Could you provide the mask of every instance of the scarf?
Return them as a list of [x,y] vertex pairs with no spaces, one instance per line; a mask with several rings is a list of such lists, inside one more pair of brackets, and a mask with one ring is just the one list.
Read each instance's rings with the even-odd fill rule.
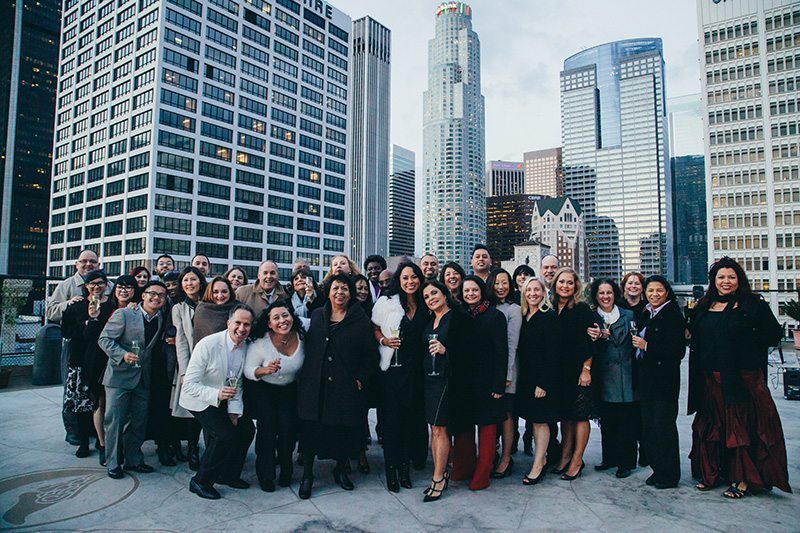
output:
[[476,317],[487,310],[490,306],[490,302],[487,300],[483,300],[477,305],[473,308],[469,309],[469,312],[472,318]]
[[620,312],[618,306],[614,305],[611,311],[607,313],[598,307],[597,312],[603,319],[606,324],[612,325],[618,321],[620,317]]
[[218,304],[202,301],[197,304],[193,321],[194,333],[194,341],[195,345],[203,338],[209,335],[223,330],[227,328],[228,315],[231,308],[239,302],[233,299],[226,304]]

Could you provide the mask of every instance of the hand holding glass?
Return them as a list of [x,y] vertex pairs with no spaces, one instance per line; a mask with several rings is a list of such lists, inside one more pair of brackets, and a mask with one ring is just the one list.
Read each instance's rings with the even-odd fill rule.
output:
[[132,364],[132,368],[141,368],[139,361],[140,347],[137,341],[132,341],[131,343],[130,352],[137,358]]
[[225,385],[230,388],[235,389],[237,388],[239,380],[238,372],[235,370],[228,370]]
[[430,373],[427,374],[430,376],[439,376],[440,374],[436,370],[436,358],[438,354],[438,334],[432,333],[428,335],[429,347],[429,351],[431,355],[431,365],[432,369]]
[[[396,347],[393,352],[393,363],[389,366],[396,367],[400,367],[403,365],[399,361],[398,353],[398,349]],[[389,331],[393,338],[399,339],[400,332],[399,328],[393,328]]]

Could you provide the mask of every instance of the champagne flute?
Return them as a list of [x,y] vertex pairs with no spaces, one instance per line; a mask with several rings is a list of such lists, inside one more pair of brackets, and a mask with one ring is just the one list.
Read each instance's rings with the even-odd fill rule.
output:
[[636,321],[632,320],[631,322],[630,320],[630,329],[632,337],[638,335],[638,332],[637,325]]
[[[393,363],[390,365],[393,367],[400,367],[403,365],[399,361],[398,349],[394,349],[393,354]],[[393,338],[399,338],[400,332],[399,328],[391,328],[390,333]]]
[[141,368],[138,358],[141,350],[138,341],[132,341],[131,343],[130,352],[136,355],[137,359],[132,365],[133,368]]
[[100,308],[101,298],[98,294],[91,294],[89,302],[89,308],[92,313],[98,313]]
[[603,330],[609,331],[609,336],[610,334],[610,332],[611,324],[607,318],[605,318],[603,322]]
[[[434,377],[440,375],[440,373],[436,371],[436,362],[437,354],[430,351],[431,359],[431,363],[432,369],[428,376]],[[434,333],[428,334],[429,347],[432,342],[438,341],[438,334]]]
[[227,374],[226,380],[225,382],[226,386],[231,388],[236,389],[238,385],[239,379],[238,373],[236,370],[228,369]]

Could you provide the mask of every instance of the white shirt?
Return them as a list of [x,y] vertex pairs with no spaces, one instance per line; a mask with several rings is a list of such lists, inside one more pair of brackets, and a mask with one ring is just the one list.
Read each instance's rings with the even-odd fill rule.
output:
[[[304,342],[300,340],[294,353],[290,355],[283,354],[276,349],[270,336],[266,336],[251,343],[248,350],[244,368],[244,376],[251,380],[260,380],[274,385],[285,386],[295,381],[304,363]],[[257,368],[265,366],[275,359],[280,359],[280,371],[256,379],[255,372]]]
[[242,368],[244,361],[244,351],[245,341],[236,346],[228,333],[226,336],[227,358],[227,374],[229,377],[232,373],[238,377],[241,373]]

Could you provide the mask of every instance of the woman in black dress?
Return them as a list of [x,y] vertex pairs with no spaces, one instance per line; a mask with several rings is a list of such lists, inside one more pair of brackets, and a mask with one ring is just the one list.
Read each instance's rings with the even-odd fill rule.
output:
[[522,287],[521,309],[523,319],[518,347],[518,361],[519,367],[515,405],[516,412],[532,426],[533,439],[535,444],[535,460],[528,475],[523,477],[523,485],[534,485],[540,482],[546,473],[546,454],[550,437],[549,424],[559,420],[558,397],[558,381],[559,364],[557,319],[555,314],[549,307],[546,300],[547,290],[544,282],[540,278],[530,277],[525,280]]
[[[95,270],[86,275],[83,288],[83,299],[70,304],[63,313],[61,328],[63,337],[70,340],[69,349],[68,373],[64,407],[77,414],[80,445],[75,455],[80,458],[89,457],[89,440],[93,433],[93,420],[100,409],[100,399],[103,395],[103,390],[99,382],[100,377],[96,371],[98,352],[103,353],[97,345],[97,341],[104,326],[114,309],[113,303],[105,294],[108,281],[104,272],[100,270]],[[98,431],[98,448],[101,454],[100,463],[104,463],[104,436]]]
[[644,321],[644,311],[647,301],[644,296],[644,286],[645,278],[641,273],[633,271],[626,274],[622,279],[620,285],[623,295],[619,302],[619,306],[623,309],[631,310],[634,315],[634,320]]
[[659,489],[673,488],[678,485],[680,478],[679,441],[676,423],[680,385],[680,366],[686,350],[685,332],[686,323],[669,283],[663,276],[655,275],[646,279],[644,292],[648,302],[645,309],[645,319],[637,334],[632,337],[633,346],[637,349],[637,372],[642,418],[642,430],[644,448],[653,473],[645,482]]
[[562,453],[560,462],[555,468],[554,473],[561,473],[561,480],[573,480],[580,476],[584,467],[583,454],[588,442],[590,431],[589,419],[595,415],[591,392],[592,344],[586,330],[594,323],[593,312],[583,300],[581,280],[575,271],[567,267],[558,269],[554,277],[551,298],[553,307],[558,315],[559,332],[558,345],[560,366]]
[[315,457],[335,459],[334,479],[344,490],[353,490],[354,486],[347,474],[345,467],[349,457],[357,456],[363,442],[363,415],[366,408],[363,385],[377,365],[376,345],[369,320],[355,298],[355,288],[350,275],[334,274],[325,283],[326,305],[312,312],[310,327],[305,339],[305,361],[298,377],[298,414],[301,421],[300,450],[303,455],[304,470],[298,496],[303,499],[310,498],[313,484],[313,466]]
[[[490,476],[495,450],[497,424],[506,418],[505,405],[500,400],[505,392],[508,358],[507,324],[502,313],[489,305],[485,283],[481,278],[473,275],[465,277],[462,286],[462,297],[472,320],[458,320],[453,316],[448,334],[452,356],[449,361],[451,372],[451,405],[459,405],[458,409],[451,410],[448,422],[454,440],[452,477],[454,481],[471,479],[469,486],[470,490],[480,490],[490,487]],[[478,425],[478,450],[476,459],[475,438],[475,429]]]
[[745,272],[735,260],[725,257],[713,264],[710,270],[708,290],[695,309],[691,322],[692,337],[689,366],[689,414],[696,413],[692,428],[692,450],[690,454],[693,476],[701,480],[697,487],[701,491],[709,490],[725,479],[731,484],[722,495],[737,500],[752,491],[758,492],[774,487],[790,493],[785,442],[781,422],[773,400],[765,384],[763,369],[766,359],[767,347],[778,344],[782,336],[782,329],[767,303],[752,292]]
[[379,412],[382,430],[387,487],[392,492],[398,492],[400,486],[411,489],[410,462],[422,433],[420,428],[425,428],[422,382],[422,366],[423,354],[422,337],[429,315],[422,297],[423,274],[416,264],[405,262],[398,266],[386,295],[380,297],[373,308],[372,321],[375,326],[375,337],[380,344],[381,359],[379,381],[381,394]]
[[444,264],[442,267],[439,280],[449,291],[453,300],[463,305],[461,290],[461,286],[466,275],[464,269],[456,262],[451,261]]
[[448,352],[445,348],[448,344],[450,318],[453,314],[453,303],[447,288],[440,281],[432,280],[423,284],[423,297],[427,307],[433,315],[424,331],[422,340],[424,349],[427,353],[424,358],[424,393],[426,422],[431,426],[431,453],[434,465],[434,469],[430,487],[426,492],[424,502],[437,501],[447,487],[449,474],[446,469],[451,448],[451,438],[447,428],[449,411],[448,392]]

